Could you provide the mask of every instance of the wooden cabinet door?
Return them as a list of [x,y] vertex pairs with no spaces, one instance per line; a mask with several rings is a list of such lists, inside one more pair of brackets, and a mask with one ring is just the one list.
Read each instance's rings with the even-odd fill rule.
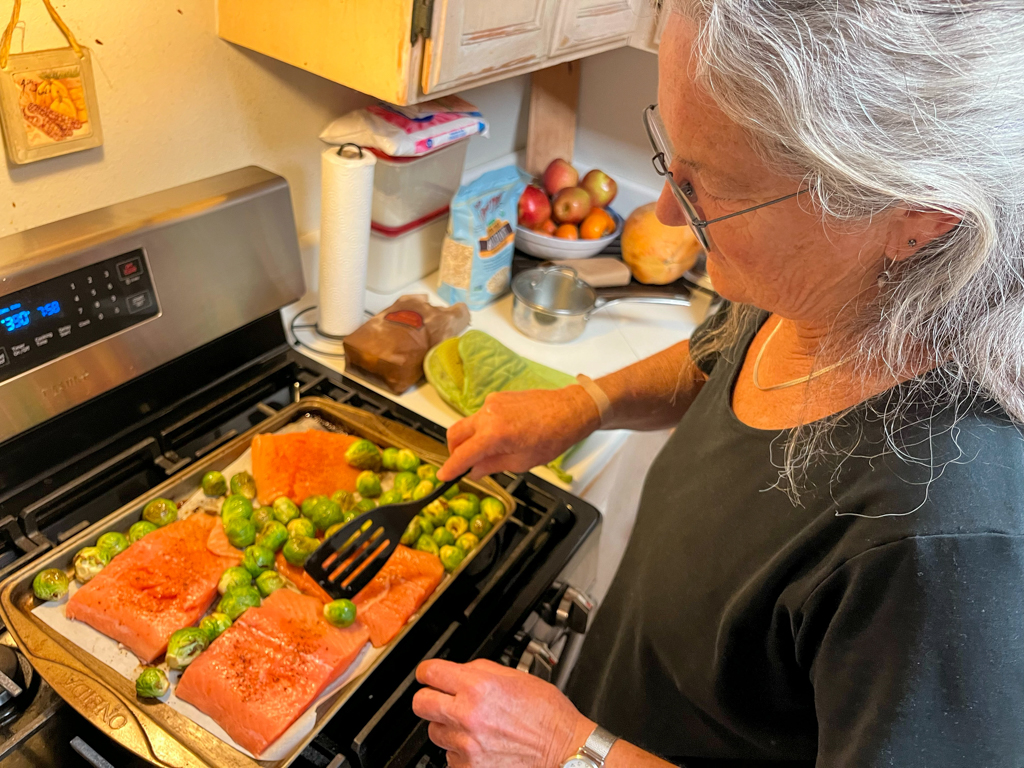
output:
[[[553,29],[555,0],[435,0],[432,30],[425,49],[422,87],[425,94],[464,84],[468,86],[506,70],[533,68],[547,56]],[[559,5],[565,0],[556,0]]]
[[559,2],[557,25],[551,48],[551,55],[559,57],[576,52],[583,56],[597,49],[603,50],[628,44],[631,35],[641,16],[640,4],[648,0],[563,0]]

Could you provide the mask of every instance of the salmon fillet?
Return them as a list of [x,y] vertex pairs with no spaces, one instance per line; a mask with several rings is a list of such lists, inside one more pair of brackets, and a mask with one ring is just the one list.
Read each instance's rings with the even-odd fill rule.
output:
[[224,569],[241,563],[241,553],[214,553],[207,547],[212,531],[221,527],[219,518],[201,513],[158,529],[131,545],[69,599],[64,612],[68,618],[82,621],[126,646],[144,662],[153,662],[165,652],[169,636],[178,629],[195,624],[217,596],[217,583]]
[[373,647],[383,647],[398,634],[407,622],[439,585],[444,575],[444,567],[436,555],[399,545],[382,569],[354,598],[358,618],[368,629]]
[[317,430],[279,435],[269,434],[258,435],[253,439],[251,449],[253,473],[256,483],[260,504],[270,504],[279,496],[287,496],[298,503],[311,495],[329,495],[338,490],[354,491],[356,478],[361,470],[349,466],[343,454],[358,437]]
[[249,609],[185,670],[176,687],[176,696],[200,709],[224,728],[234,741],[257,756],[284,733],[325,688],[352,664],[370,635],[359,621],[344,630],[333,627],[322,618],[322,602],[283,588],[264,599],[261,607]]
[[279,575],[289,580],[304,594],[318,599],[323,603],[329,602],[334,599],[317,584],[315,580],[302,568],[290,565],[280,552],[276,555],[275,567]]

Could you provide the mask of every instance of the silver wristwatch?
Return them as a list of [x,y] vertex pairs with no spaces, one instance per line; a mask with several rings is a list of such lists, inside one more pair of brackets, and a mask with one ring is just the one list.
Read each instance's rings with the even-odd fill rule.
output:
[[577,753],[564,762],[560,768],[603,768],[607,755],[618,738],[598,725]]

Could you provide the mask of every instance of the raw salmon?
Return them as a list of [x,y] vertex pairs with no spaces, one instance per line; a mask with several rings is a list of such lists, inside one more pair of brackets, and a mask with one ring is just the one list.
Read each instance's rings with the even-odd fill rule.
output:
[[338,490],[354,491],[356,478],[361,470],[349,466],[344,456],[346,449],[359,438],[353,436],[317,430],[279,435],[267,434],[258,435],[253,439],[251,449],[253,472],[261,505],[269,504],[281,496],[287,496],[299,503],[309,496],[318,494],[329,495]]
[[350,666],[370,637],[367,629],[359,621],[345,629],[334,628],[322,618],[322,602],[283,588],[264,599],[261,607],[248,610],[186,669],[176,687],[176,695],[211,716],[241,746],[258,756],[301,715],[324,689]]
[[290,581],[303,593],[319,600],[323,603],[329,602],[334,599],[317,584],[315,580],[302,568],[290,565],[280,552],[276,556],[275,564],[277,572],[282,576]]
[[398,634],[407,622],[439,585],[444,575],[444,568],[437,555],[399,545],[381,571],[354,597],[358,619],[367,626],[373,647],[383,647]]
[[207,548],[212,529],[221,527],[219,517],[198,513],[186,519],[158,529],[131,545],[69,599],[65,610],[67,618],[80,620],[126,646],[144,662],[152,662],[165,652],[169,636],[176,630],[196,623],[216,597],[218,580],[224,570],[241,562],[241,552],[217,554]]

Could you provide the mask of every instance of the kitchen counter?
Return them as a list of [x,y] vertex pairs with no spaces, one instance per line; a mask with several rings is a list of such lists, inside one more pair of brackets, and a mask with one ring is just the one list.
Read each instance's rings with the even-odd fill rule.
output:
[[[570,374],[584,373],[593,379],[636,362],[687,338],[707,313],[708,298],[698,293],[690,307],[664,305],[616,304],[592,315],[581,338],[567,344],[548,344],[530,339],[516,330],[511,321],[512,295],[508,295],[482,310],[471,312],[471,328],[486,332],[519,354]],[[651,462],[670,432],[638,433],[618,430],[597,433],[586,440],[572,455],[564,468],[574,476],[571,491],[595,506],[604,513],[597,583],[591,587],[592,596],[599,600],[604,595],[633,525],[643,478]],[[345,371],[344,358],[323,356],[304,348],[305,352],[333,370],[345,373],[412,410],[448,428],[461,416],[441,400],[434,388],[425,382],[397,396],[354,371]],[[445,305],[436,292],[436,273],[391,295],[366,292],[367,316],[380,312],[404,294],[427,294],[432,304]],[[316,294],[311,294],[281,311],[286,329],[297,313],[316,304]],[[543,467],[533,470],[544,478],[566,487]]]

